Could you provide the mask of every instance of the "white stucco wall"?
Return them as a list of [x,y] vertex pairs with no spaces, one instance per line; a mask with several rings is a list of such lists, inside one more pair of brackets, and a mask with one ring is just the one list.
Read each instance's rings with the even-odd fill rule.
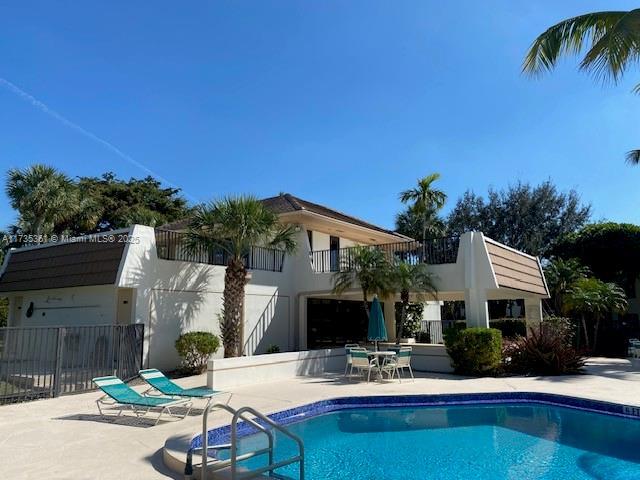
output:
[[[136,225],[132,234],[140,243],[130,244],[118,283],[119,287],[135,287],[136,297],[135,322],[146,324],[145,351],[147,355],[146,364],[161,369],[175,368],[180,360],[174,347],[175,340],[182,333],[196,330],[209,331],[219,336],[219,313],[221,312],[224,286],[225,267],[179,261],[161,260],[156,258],[154,229]],[[271,345],[277,345],[283,352],[295,349],[296,330],[291,297],[294,262],[286,258],[283,272],[254,271],[245,293],[245,354],[251,355],[262,353]],[[222,357],[224,353],[222,347],[215,356]],[[301,251],[307,250],[303,243]]]
[[[92,286],[45,290],[26,291],[11,295],[10,326],[51,326],[70,325],[77,326],[114,324],[116,317],[116,287],[108,285],[109,286]],[[34,306],[32,317],[27,317],[27,311],[32,301]]]

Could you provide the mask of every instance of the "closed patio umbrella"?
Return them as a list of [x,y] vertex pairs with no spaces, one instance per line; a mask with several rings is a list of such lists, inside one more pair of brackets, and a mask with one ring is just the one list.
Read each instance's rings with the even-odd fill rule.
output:
[[370,311],[368,327],[368,340],[375,342],[375,349],[378,350],[378,341],[387,341],[387,334],[384,317],[380,303],[376,295],[373,300]]

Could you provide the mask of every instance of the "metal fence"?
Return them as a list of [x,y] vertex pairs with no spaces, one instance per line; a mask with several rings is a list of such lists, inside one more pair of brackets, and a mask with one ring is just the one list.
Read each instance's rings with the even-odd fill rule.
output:
[[125,380],[133,379],[142,367],[144,325],[129,325],[75,326],[52,327],[0,328],[0,404],[13,403],[40,398],[46,398],[93,389],[91,379],[98,376],[116,375]]
[[419,340],[421,343],[440,344],[444,344],[443,332],[447,329],[455,325],[466,325],[466,321],[456,320],[422,320],[419,336]]
[[[168,230],[156,229],[155,234],[157,254],[159,259],[201,263],[213,265],[226,266],[230,260],[227,252],[221,249],[217,249],[200,246],[188,248],[186,234]],[[254,246],[244,257],[244,262],[247,269],[281,272],[283,267],[285,254],[284,250]]]
[[[398,261],[415,265],[420,263],[439,264],[456,263],[459,247],[459,236],[430,239],[424,242],[416,241],[401,242],[369,246],[365,248],[381,250],[390,261]],[[352,270],[354,266],[356,247],[350,247],[334,250],[320,250],[311,252],[311,259],[313,271],[317,273],[321,273]]]

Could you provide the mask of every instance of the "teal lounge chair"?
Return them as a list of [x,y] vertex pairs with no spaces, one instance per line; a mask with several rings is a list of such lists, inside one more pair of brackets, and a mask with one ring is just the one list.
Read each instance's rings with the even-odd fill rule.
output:
[[150,386],[150,390],[155,390],[164,395],[175,397],[202,398],[211,400],[211,398],[222,393],[222,392],[203,387],[191,388],[186,389],[178,385],[165,376],[162,372],[156,369],[146,369],[139,372],[140,377],[144,379]]
[[[178,399],[166,397],[149,397],[141,395],[123,382],[122,380],[115,376],[95,377],[92,380],[100,389],[105,395],[96,401],[97,406],[101,416],[106,417],[101,407],[103,405],[120,405],[131,409],[137,417],[141,417],[147,414],[151,409],[159,409],[160,412],[154,424],[158,424],[162,414],[166,412],[172,416],[171,408],[178,406],[187,407],[187,412],[181,418],[187,417],[191,409],[191,402],[187,399]],[[119,409],[118,417],[122,414],[123,409]]]

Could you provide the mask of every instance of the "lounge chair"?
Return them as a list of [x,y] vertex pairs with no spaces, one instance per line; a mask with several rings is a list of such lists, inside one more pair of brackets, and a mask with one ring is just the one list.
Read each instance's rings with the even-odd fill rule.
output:
[[[191,402],[187,399],[178,399],[166,397],[148,397],[140,394],[127,385],[119,378],[115,376],[106,376],[102,377],[93,378],[92,382],[96,384],[105,395],[96,401],[97,406],[100,413],[103,417],[108,416],[102,411],[101,405],[119,405],[125,407],[129,407],[139,419],[153,409],[159,409],[160,412],[155,422],[156,425],[160,420],[162,414],[166,412],[172,417],[171,407],[182,406],[188,409],[181,418],[187,417],[191,409]],[[117,416],[121,415],[123,409],[120,409]]]
[[355,369],[360,372],[364,377],[365,372],[368,383],[370,380],[372,370],[377,375],[379,374],[380,370],[377,358],[369,359],[369,355],[366,350],[351,349],[352,363],[352,369]]
[[150,386],[146,393],[150,391],[155,390],[161,394],[168,396],[178,397],[199,398],[210,399],[222,392],[203,387],[191,388],[186,389],[178,385],[165,376],[162,372],[156,369],[147,369],[139,371],[140,377],[146,381]]

